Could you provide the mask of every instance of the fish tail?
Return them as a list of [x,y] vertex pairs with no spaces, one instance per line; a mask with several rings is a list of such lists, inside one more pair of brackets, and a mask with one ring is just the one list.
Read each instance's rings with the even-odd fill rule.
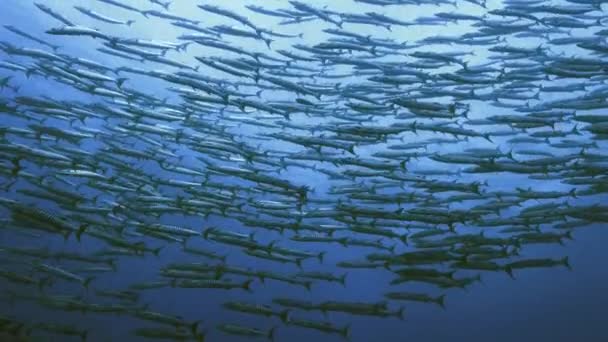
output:
[[75,234],[78,241],[80,241],[82,235],[86,230],[88,227],[88,225],[86,224],[81,224],[79,228]]
[[117,267],[115,259],[111,259],[107,262],[110,267],[115,271]]
[[310,281],[308,281],[304,283],[305,288],[310,292],[311,290],[312,282]]
[[11,160],[13,167],[11,170],[11,175],[16,176],[18,175],[22,168],[20,164],[21,159],[20,157],[16,157]]
[[155,256],[159,256],[160,251],[162,250],[163,246],[160,246],[160,247],[153,249],[152,248],[152,252]]
[[289,313],[290,313],[289,309],[284,309],[286,310],[281,311],[279,315],[280,318],[282,322],[287,323],[289,320]]
[[269,330],[268,334],[268,338],[272,341],[274,341],[275,336],[274,336],[276,328],[277,327],[273,327]]
[[49,287],[52,283],[52,279],[51,277],[47,277],[42,279],[41,279],[38,284],[38,287],[41,292],[43,291],[45,286],[47,286],[48,283]]
[[341,277],[340,275],[339,282],[344,286],[346,286],[345,282],[346,280],[346,276],[347,278],[348,273],[344,273]]
[[350,334],[350,324],[348,324],[342,329],[341,329],[340,333],[344,338],[348,339],[348,338]]
[[504,269],[507,274],[508,274],[510,278],[515,279],[513,274],[513,270],[512,267],[507,265]]
[[127,26],[131,26],[134,22],[135,24],[135,20],[127,20],[126,23]]
[[208,240],[209,235],[213,230],[215,228],[211,227],[208,227],[210,228],[205,229],[202,235],[205,240]]
[[567,270],[572,270],[571,265],[570,265],[568,256],[565,256],[561,261],[564,265],[565,266],[569,269]]
[[271,44],[273,41],[272,39],[268,38],[264,39],[263,39],[269,49],[271,48]]
[[320,252],[317,256],[321,264],[322,262],[323,264],[324,257],[326,253],[326,251],[322,251],[324,252]]
[[95,279],[95,277],[88,277],[84,280],[83,285],[86,289],[88,289],[91,282],[91,281]]
[[[397,244],[395,244],[388,248],[388,250],[392,253],[393,255],[397,246]],[[377,241],[380,242],[381,242],[381,238],[380,240]]]
[[578,129],[578,124],[575,124],[575,125],[571,131],[572,134],[580,135],[581,134],[579,130]]
[[405,318],[405,308],[406,307],[402,306],[398,309],[397,314],[400,320],[404,320]]
[[441,308],[445,309],[445,294],[443,294],[436,298],[436,302]]
[[118,78],[116,83],[119,88],[121,88],[124,83],[124,82],[128,80],[128,78]]
[[245,290],[250,291],[251,291],[251,290],[250,286],[253,281],[254,280],[249,279],[244,282],[242,286]]
[[[295,262],[299,269],[302,269],[302,260],[304,259],[300,258],[296,258],[295,261]],[[309,287],[307,286],[306,286],[307,288]]]
[[507,157],[512,160],[515,160],[513,154],[513,149],[512,149],[507,153]]
[[193,334],[195,335],[197,334],[198,326],[199,325],[201,321],[197,321],[193,322],[190,326],[190,328]]

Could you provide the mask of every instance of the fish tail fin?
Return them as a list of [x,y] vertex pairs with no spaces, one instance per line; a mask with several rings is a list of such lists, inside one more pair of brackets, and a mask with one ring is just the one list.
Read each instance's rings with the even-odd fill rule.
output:
[[512,160],[515,160],[513,154],[513,150],[511,147],[511,150],[507,153],[507,157]]
[[134,22],[135,24],[135,20],[127,20],[126,23],[127,26],[131,26]]
[[[397,246],[397,244],[395,244],[390,247],[387,249],[392,253],[394,253]],[[379,242],[381,241],[380,239]]]
[[405,308],[406,307],[402,306],[398,309],[397,313],[397,317],[398,316],[400,320],[404,320],[405,318]]
[[304,284],[304,285],[308,292],[309,290],[309,292],[313,289],[311,288],[312,286],[312,281],[306,281]]
[[354,150],[355,146],[354,144],[352,145],[350,145],[347,150],[352,154],[354,155],[355,154]]
[[81,224],[75,234],[78,241],[80,242],[82,234],[85,232],[88,227],[88,225],[86,224]]
[[340,330],[340,334],[344,337],[342,338],[348,339],[350,334],[350,324],[347,324],[344,328]]
[[187,42],[185,43],[180,44],[177,46],[177,50],[180,51],[186,51],[188,46],[192,43],[191,42]]
[[574,197],[572,198],[577,198],[576,192],[576,188],[572,188],[569,192],[570,196]]
[[575,125],[571,131],[572,134],[580,135],[581,134],[579,130],[578,129],[578,124],[575,124]]
[[242,286],[244,290],[251,291],[251,287],[250,286],[253,281],[254,280],[249,279],[245,281]]
[[125,77],[121,78],[118,78],[116,83],[119,88],[121,88],[124,83],[124,82],[128,80],[128,78],[124,78]]
[[274,341],[275,335],[274,337],[275,333],[276,327],[272,327],[269,331],[268,334],[268,338],[272,341]]
[[85,278],[84,283],[83,281],[83,286],[87,289],[88,289],[91,282],[91,281],[95,279],[96,278],[92,276],[90,277]]
[[27,78],[30,78],[31,74],[36,72],[36,69],[32,68],[27,68],[25,74]]
[[564,265],[565,266],[566,266],[568,270],[572,270],[572,268],[569,262],[569,260],[568,256],[565,256],[561,261]]
[[152,252],[155,256],[159,256],[160,251],[162,250],[163,246],[160,246],[160,247],[153,249],[152,248]]
[[210,227],[204,230],[202,235],[205,240],[208,240],[209,234],[212,232],[213,228],[214,227]]
[[408,238],[406,234],[403,235],[398,238],[403,242],[403,243],[407,245],[408,243]]
[[345,288],[346,284],[345,283],[347,275],[348,275],[348,273],[344,273],[343,275],[339,277],[339,281]]
[[326,251],[322,251],[324,252],[320,252],[317,257],[318,257],[318,258],[321,264],[322,262],[323,264],[324,257],[326,253]]
[[445,294],[443,294],[436,298],[436,302],[441,308],[445,309]]
[[507,265],[504,269],[507,274],[508,274],[511,279],[515,279],[513,274],[513,270],[511,266]]
[[22,158],[17,156],[11,160],[12,165],[13,163],[13,167],[11,170],[11,175],[14,176],[18,176],[19,172],[23,169],[22,168],[20,163]]
[[197,334],[198,326],[199,325],[201,321],[199,320],[200,321],[196,321],[191,324],[190,323],[190,328],[193,334],[195,335]]
[[272,39],[268,38],[264,39],[263,39],[269,49],[271,49],[271,44],[273,41]]
[[41,279],[38,284],[39,291],[43,292],[45,285],[46,287],[48,283],[49,287],[52,283],[52,278],[50,277],[46,277],[42,279]]
[[279,313],[279,316],[281,320],[283,323],[287,323],[289,320],[289,313],[290,313],[289,309],[285,309]]

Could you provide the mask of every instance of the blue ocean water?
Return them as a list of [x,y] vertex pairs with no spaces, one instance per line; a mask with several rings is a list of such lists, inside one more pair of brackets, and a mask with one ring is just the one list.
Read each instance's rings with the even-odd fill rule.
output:
[[[2,139],[3,190],[2,271],[49,282],[40,289],[2,276],[2,317],[13,323],[2,325],[3,331],[33,340],[63,341],[82,338],[49,332],[42,322],[86,331],[86,341],[144,341],[136,329],[160,329],[186,335],[165,340],[196,338],[188,330],[136,317],[145,310],[178,316],[185,322],[200,321],[197,333],[208,341],[240,341],[248,338],[220,331],[219,325],[230,324],[273,332],[274,341],[345,340],[343,336],[295,326],[276,317],[242,313],[224,307],[228,301],[269,305],[276,311],[288,309],[290,319],[325,321],[333,328],[348,329],[349,341],[461,341],[541,341],[607,341],[602,312],[608,303],[608,272],[601,264],[605,257],[606,139],[576,115],[606,116],[606,66],[599,70],[588,66],[606,59],[605,36],[595,34],[603,28],[606,7],[601,2],[487,1],[483,7],[469,0],[443,4],[427,3],[378,4],[358,1],[306,1],[307,8],[290,1],[172,1],[167,10],[152,1],[119,1],[148,15],[100,1],[38,1],[78,25],[97,30],[110,38],[48,34],[48,30],[66,26],[30,1],[7,0],[0,3],[2,22],[58,47],[56,51],[3,29],[2,61],[25,67],[25,72],[2,67],[0,77],[8,77],[0,102],[16,111],[3,109]],[[142,242],[160,252],[112,257],[116,270],[91,273],[83,269],[88,264],[54,258],[23,256],[30,249],[94,256],[111,249],[109,242],[94,236],[94,223],[65,239],[57,230],[24,229],[16,216],[14,200],[28,208],[37,207],[82,228],[82,215],[121,230],[101,230],[133,244],[125,250],[140,251]],[[251,289],[210,289],[211,281],[195,288],[179,288],[182,278],[157,289],[133,290],[133,284],[171,280],[160,269],[193,263],[241,267],[285,276],[283,281],[225,273],[220,279],[235,285],[251,279]],[[458,248],[479,246],[467,240],[429,249],[424,243],[483,231],[483,238],[500,237],[506,240],[478,243],[509,254],[492,260],[500,271],[469,270],[452,265],[456,262],[473,263],[477,254],[458,255]],[[253,235],[262,251],[283,247],[325,256],[304,258],[299,267],[290,256],[285,263],[252,256],[234,241],[220,242],[210,228]],[[432,285],[428,278],[391,285],[399,268],[414,267],[455,273],[459,277],[482,276],[464,288]],[[436,249],[450,254],[449,260],[400,263],[398,258],[372,269],[345,269],[339,262],[366,260],[373,252],[391,256]],[[375,303],[386,301],[387,309],[363,315],[324,309],[305,310],[276,304],[277,297],[314,302]],[[359,247],[354,243],[309,243],[292,239],[310,234],[305,225],[321,230],[337,226],[334,237],[362,239],[376,247]],[[22,191],[39,189],[38,182],[83,195],[85,203],[67,205]],[[352,231],[358,226],[389,228],[401,236],[438,228],[446,231],[437,238],[408,239],[408,244],[396,239]],[[502,115],[524,116],[531,112],[557,114],[555,124],[537,126],[483,120]],[[538,18],[554,16],[578,21],[539,24],[523,17],[524,9],[511,18],[488,12],[516,6],[536,6]],[[429,37],[457,37],[481,30],[477,22],[496,29],[478,39],[497,39],[486,43],[428,43]],[[504,268],[519,259],[549,258],[556,261],[567,256],[569,266],[514,269],[512,278]],[[494,167],[515,161],[519,165],[551,164],[541,172],[466,172],[472,166]],[[5,132],[6,128],[36,129],[37,125],[93,134],[76,142],[47,133]],[[172,225],[210,234],[188,237],[184,243],[167,240],[180,234],[156,234],[140,225]],[[445,297],[445,308],[432,303],[390,300],[383,296],[391,290]],[[531,228],[524,233],[536,233],[536,225],[546,234],[572,234],[549,243],[532,243],[533,238],[512,238],[522,232],[500,233],[501,228]],[[288,280],[305,281],[297,272],[316,271],[346,276],[344,283],[313,280],[309,289]],[[402,98],[436,104],[458,104],[455,110],[416,110],[390,102]],[[65,172],[87,166],[109,183],[133,189],[105,191],[90,185],[100,179]],[[258,32],[239,21],[196,6],[216,6],[284,37]],[[494,212],[476,212],[472,209],[487,200],[503,201],[503,197],[519,199],[517,203]],[[124,170],[101,159],[119,147],[147,153],[143,158],[116,154]],[[19,144],[69,156],[73,163],[65,164],[14,146]],[[129,290],[139,294],[134,304],[98,295],[99,291]],[[87,287],[41,267],[53,265],[74,275],[93,278]],[[59,296],[73,296],[76,303],[89,303],[84,309],[62,310],[49,304],[60,302]],[[366,200],[353,194],[412,195],[405,202]],[[404,128],[398,133],[367,135],[347,130],[356,127]],[[471,163],[441,162],[435,156],[456,156],[472,148],[486,150],[470,153]],[[185,245],[227,256],[224,263],[183,251]],[[560,194],[554,198],[521,200],[521,188]],[[107,23],[78,11],[75,5],[120,21],[133,20],[131,25]],[[196,87],[173,78],[181,72],[210,78]],[[567,133],[516,144],[508,140],[547,131]],[[220,24],[249,32],[258,38],[216,34]],[[24,54],[10,47],[40,49],[60,56],[62,60]],[[532,223],[518,221],[522,209],[544,204]],[[564,77],[545,68],[561,61],[564,66],[584,65]],[[76,71],[85,69],[125,82],[92,81]],[[327,55],[297,47],[316,47],[329,42],[359,46],[327,48]],[[373,153],[399,150],[418,153],[412,157],[379,157]],[[294,142],[295,137],[317,137],[335,147]],[[449,196],[500,193],[504,195],[461,201]],[[583,84],[583,90],[543,91],[543,87]],[[459,13],[480,19],[443,20],[437,13]],[[331,29],[361,36],[354,41],[339,41]],[[139,131],[130,124],[153,124],[162,134]],[[587,224],[569,230],[553,226],[579,219]],[[251,5],[281,12],[285,17],[267,15],[251,10]],[[186,22],[212,31],[204,33],[170,24]],[[576,45],[590,37],[599,37],[594,50]],[[97,215],[78,208],[84,205],[112,209]],[[554,145],[569,139],[588,147],[559,148]],[[541,160],[543,156],[520,153],[528,149],[568,161]],[[526,52],[496,53],[491,47],[512,46]],[[371,77],[403,75],[400,85]],[[151,44],[190,43],[187,47],[150,48]],[[74,58],[85,58],[109,70],[78,64]],[[439,89],[470,94],[459,98],[440,95]],[[28,225],[56,225],[51,221],[33,217]],[[595,96],[566,106],[558,101],[585,96]],[[283,185],[251,181],[261,174]],[[423,149],[398,148],[406,143],[426,143]],[[391,23],[368,14],[380,14],[408,24]],[[570,44],[551,43],[556,38],[581,38]],[[210,41],[240,49],[236,52],[208,45]],[[276,223],[267,228],[246,223],[257,220]],[[99,47],[127,55],[130,59],[100,52]],[[126,305],[113,312],[101,312],[105,305]],[[483,158],[488,149],[498,149],[500,157]],[[390,170],[380,166],[360,167],[362,162],[389,164]],[[508,219],[499,228],[489,225],[491,219]],[[151,61],[152,56],[170,59],[174,65]],[[467,184],[465,191],[453,191],[449,184]],[[155,210],[143,197],[158,196]],[[446,74],[471,78],[452,83]],[[179,119],[160,119],[152,114],[177,115]],[[440,133],[445,126],[469,131]],[[292,228],[279,233],[278,224],[292,223]],[[220,63],[230,74],[201,61]],[[174,170],[175,166],[199,172],[193,175]],[[372,109],[352,110],[352,104],[369,105]],[[112,108],[132,114],[130,118],[110,112]],[[440,18],[437,26],[419,18]],[[136,46],[132,39],[146,40],[148,46]],[[359,188],[357,192],[336,193],[349,187]],[[416,57],[416,52],[433,53],[429,58]],[[416,216],[420,207],[434,214]],[[555,15],[549,8],[575,13]],[[77,108],[85,118],[69,117]],[[530,25],[517,31],[507,25]],[[306,189],[305,197],[289,188]],[[159,17],[155,13],[175,15],[173,19]],[[286,57],[283,50],[305,58]],[[56,107],[68,112],[43,112]],[[403,319],[393,314],[403,307]],[[365,214],[367,208],[385,213]],[[269,47],[259,36],[273,40]],[[290,81],[280,85],[272,77]],[[252,100],[257,107],[236,100]],[[33,99],[50,101],[40,106]],[[184,200],[201,201],[186,206]]]

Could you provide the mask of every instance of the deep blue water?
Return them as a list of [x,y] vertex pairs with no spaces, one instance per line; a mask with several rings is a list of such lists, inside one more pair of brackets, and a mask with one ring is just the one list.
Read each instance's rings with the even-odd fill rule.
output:
[[[136,232],[130,213],[146,224],[161,223],[202,231],[210,227],[242,233],[255,232],[255,240],[264,246],[275,240],[278,246],[326,254],[322,262],[315,258],[302,260],[302,267],[251,257],[241,248],[197,236],[189,238],[186,244],[227,256],[226,264],[268,271],[291,277],[299,271],[320,271],[347,275],[345,285],[315,280],[310,290],[280,281],[252,279],[251,290],[184,289],[169,287],[141,291],[136,306],[197,322],[207,341],[238,341],[246,339],[218,331],[219,324],[237,324],[267,331],[276,326],[275,341],[341,341],[342,337],[287,325],[278,318],[238,313],[222,307],[223,302],[236,301],[270,305],[279,311],[272,298],[281,297],[311,301],[380,302],[388,291],[427,293],[433,297],[445,294],[445,308],[429,303],[388,301],[390,313],[405,307],[404,319],[293,309],[290,314],[295,318],[327,321],[336,327],[350,326],[349,341],[608,341],[603,314],[608,304],[608,271],[605,267],[606,213],[591,213],[590,205],[606,206],[606,140],[573,115],[593,114],[606,117],[606,67],[589,77],[548,76],[530,81],[535,83],[517,94],[525,98],[495,101],[483,97],[516,82],[496,76],[516,74],[518,67],[504,67],[510,54],[501,55],[489,50],[494,46],[515,46],[522,49],[546,48],[513,61],[545,66],[565,56],[606,61],[606,54],[572,44],[556,45],[549,39],[571,37],[599,37],[599,47],[606,47],[606,36],[593,35],[605,27],[606,5],[596,7],[566,2],[528,2],[528,6],[542,5],[573,9],[588,8],[587,13],[560,16],[588,23],[589,28],[565,28],[531,23],[530,29],[487,36],[501,38],[495,43],[476,45],[420,42],[427,37],[458,36],[479,30],[472,20],[449,21],[444,25],[424,25],[414,20],[446,11],[479,17],[481,21],[510,20],[487,12],[510,5],[501,1],[488,1],[485,8],[468,1],[456,1],[459,5],[405,4],[382,6],[348,0],[305,2],[344,21],[343,29],[366,37],[406,42],[407,50],[379,49],[384,55],[338,48],[338,57],[367,60],[373,63],[410,63],[416,50],[439,53],[460,52],[470,71],[487,63],[492,70],[471,75],[498,80],[493,86],[478,86],[473,97],[457,99],[449,96],[416,97],[420,101],[468,105],[468,114],[449,118],[398,117],[409,110],[400,107],[389,114],[371,110],[361,125],[428,124],[441,122],[491,135],[492,139],[439,133],[428,130],[407,130],[367,144],[358,142],[352,154],[343,149],[309,148],[266,134],[271,133],[330,137],[335,130],[355,124],[334,116],[348,104],[363,102],[345,97],[347,86],[369,85],[366,95],[383,103],[395,95],[415,97],[421,89],[470,91],[467,84],[454,85],[439,76],[399,86],[389,84],[381,88],[368,77],[388,75],[391,68],[356,69],[346,64],[332,65],[332,58],[289,62],[304,68],[294,73],[318,73],[317,78],[274,76],[313,88],[313,84],[325,86],[318,97],[278,88],[264,89],[260,96],[241,96],[274,106],[303,99],[318,105],[322,114],[309,115],[296,109],[288,118],[249,107],[242,112],[237,105],[197,104],[178,95],[190,92],[213,97],[201,90],[153,77],[124,72],[103,72],[107,77],[128,79],[122,84],[81,82],[107,86],[120,92],[136,90],[156,99],[157,103],[88,94],[43,67],[62,66],[69,70],[75,65],[1,52],[1,60],[27,66],[32,75],[0,68],[0,77],[11,76],[1,94],[1,102],[13,106],[25,97],[50,100],[67,108],[86,108],[100,116],[79,120],[52,118],[39,122],[3,112],[2,127],[25,128],[32,124],[85,131],[82,127],[110,132],[108,137],[88,137],[75,144],[67,141],[5,134],[1,144],[19,144],[59,152],[58,147],[76,147],[91,153],[94,166],[104,165],[95,155],[113,144],[141,151],[153,151],[149,159],[125,158],[121,161],[153,179],[173,179],[204,184],[206,177],[226,187],[243,186],[225,213],[163,213],[155,218],[134,195],[100,191],[84,184],[88,180],[71,176],[55,178],[62,169],[24,155],[21,169],[64,189],[81,193],[91,206],[124,205],[126,209],[115,213],[125,230],[115,236],[161,248],[159,255],[116,257],[116,271],[94,273],[89,289],[51,274],[52,285],[42,291],[0,278],[3,294],[0,314],[17,322],[19,333],[35,340],[66,341],[69,337],[43,332],[36,324],[41,322],[67,325],[88,331],[87,341],[145,340],[134,335],[135,329],[172,327],[135,318],[132,312],[120,314],[69,312],[45,308],[40,302],[45,296],[71,295],[89,303],[120,303],[97,295],[95,290],[124,290],[133,284],[161,280],[160,269],[172,263],[220,263],[182,251],[182,245]],[[463,211],[464,220],[455,220],[455,236],[484,231],[484,237],[510,237],[476,219],[471,209],[482,202],[448,200],[459,191],[431,192],[428,188],[392,186],[377,193],[394,194],[409,192],[433,196],[436,202],[372,203],[330,193],[337,186],[360,186],[391,180],[383,176],[334,179],[321,172],[371,171],[366,167],[298,159],[299,153],[321,151],[327,159],[333,155],[392,163],[400,158],[373,158],[373,153],[391,150],[392,145],[427,141],[433,138],[452,139],[416,150],[421,156],[405,160],[406,176],[422,175],[425,170],[443,172],[424,178],[480,185],[482,194],[526,188],[562,193],[557,199],[525,201],[485,217],[516,219],[520,210],[534,205],[553,203],[561,210],[578,207],[588,224],[571,230],[572,239],[560,239],[560,243],[522,244],[518,255],[494,260],[502,267],[519,259],[568,257],[570,269],[561,266],[515,270],[513,279],[505,272],[457,270],[457,276],[481,275],[481,280],[465,287],[444,289],[421,282],[391,285],[397,264],[388,269],[346,269],[336,266],[341,261],[360,261],[372,253],[389,253],[378,248],[292,241],[293,230],[284,233],[248,226],[242,220],[263,217],[265,221],[294,222],[300,209],[304,212],[350,205],[393,213],[400,208]],[[123,67],[139,68],[167,76],[184,70],[224,81],[227,85],[248,82],[230,90],[254,95],[262,86],[277,85],[231,75],[201,64],[197,57],[284,63],[191,43],[185,50],[167,49],[166,57],[197,69],[191,70],[157,63],[130,60],[98,52],[104,39],[46,34],[47,30],[64,26],[29,1],[5,0],[0,5],[1,21],[59,47],[57,55],[86,58],[116,71]],[[336,37],[322,30],[340,28],[320,18],[282,26],[280,19],[251,11],[246,5],[295,10],[288,1],[237,1],[231,2],[174,0],[169,7],[172,14],[197,21],[204,29],[223,24],[252,32],[240,22],[197,8],[200,4],[215,5],[243,16],[260,27],[293,37],[274,37],[269,48],[262,40],[224,35],[217,39],[243,50],[286,60],[280,49],[308,57],[317,55],[297,49],[295,45],[315,46]],[[79,25],[94,28],[112,37],[145,39],[160,42],[184,42],[183,34],[196,32],[171,25],[171,20],[138,14],[100,1],[38,1]],[[110,246],[85,230],[80,240],[38,230],[25,230],[37,236],[20,235],[19,228],[0,231],[3,271],[43,279],[37,263],[47,263],[86,277],[83,264],[19,256],[8,249],[43,248],[92,255]],[[517,153],[529,149],[559,156],[577,155],[582,148],[558,148],[553,145],[563,139],[597,144],[583,149],[597,159],[580,154],[549,173],[553,179],[534,179],[531,173],[495,172],[464,172],[470,164],[437,162],[432,156],[457,154],[471,148],[496,148],[502,153],[513,152],[518,163],[541,157]],[[95,104],[116,108],[157,110],[165,104],[194,115],[195,121],[224,129],[242,150],[223,160],[210,152],[194,150],[192,141],[214,141],[221,131],[195,131],[181,120],[168,122],[151,118],[128,119],[113,117]],[[294,203],[303,200],[292,194],[282,197],[240,177],[213,173],[209,164],[257,169],[259,173],[309,188],[307,200],[271,216],[254,205],[259,199]],[[55,201],[24,194],[20,189],[37,189],[25,174],[2,172],[3,184],[15,183],[1,191],[2,198],[43,209],[78,225],[75,208],[60,208]],[[500,115],[526,115],[521,109],[537,105],[537,112],[568,112],[556,125],[524,129],[494,122],[476,126],[473,121]],[[163,136],[148,134],[175,156],[165,156],[135,130],[119,132],[115,129],[129,121],[165,124],[171,129],[184,129],[188,143]],[[381,13],[411,24],[386,28],[377,25],[350,23],[337,13],[365,14],[371,12]],[[349,231],[348,213],[322,218],[304,218],[302,222],[318,226],[329,223],[347,230],[335,235],[375,241],[379,238]],[[600,105],[592,110],[541,105],[590,93],[597,88]],[[567,184],[569,171],[586,170],[596,167],[597,173],[580,178],[600,180],[597,193],[587,195],[588,186]],[[549,131],[570,132],[575,126],[580,132],[530,143],[510,143],[508,139]],[[209,199],[169,185],[153,185],[153,189],[166,198]],[[3,29],[0,42],[54,52],[48,48]],[[404,68],[428,74],[456,74],[464,66],[430,59],[442,65],[436,68]],[[109,24],[83,14],[73,7],[79,5],[118,20],[134,20],[133,25]],[[152,157],[162,155],[167,164],[198,170],[207,176],[190,176],[163,169]],[[381,238],[382,246],[397,245],[394,254],[424,250],[410,239],[407,245],[396,239]],[[114,180],[134,181],[127,173],[107,166],[95,170]],[[554,225],[574,220],[574,214],[541,224],[543,233],[565,233]],[[538,93],[540,87],[585,84],[585,90]],[[393,231],[409,235],[419,231],[405,226],[422,223],[404,220],[391,226]],[[140,10],[164,10],[150,1],[120,1]],[[9,171],[14,152],[2,149],[2,168]],[[444,271],[454,268],[448,263],[426,263],[419,266]],[[3,226],[13,219],[10,205],[0,210]],[[291,166],[285,168],[262,162],[284,163],[288,160],[304,163],[303,167]],[[242,283],[247,277],[227,274],[221,279]],[[20,103],[17,113],[34,113],[33,106]],[[532,77],[547,70],[519,67]],[[259,151],[259,159],[252,162],[241,156]],[[95,219],[112,221],[111,215],[89,215]],[[533,30],[555,29],[549,36]],[[261,67],[268,76],[279,69]],[[38,300],[24,299],[17,294],[37,296]],[[201,185],[187,190],[211,191]],[[238,122],[248,115],[253,123]],[[358,43],[369,50],[369,40]],[[537,36],[515,37],[519,32]],[[254,123],[270,123],[274,129]],[[510,161],[502,155],[497,163]],[[327,74],[345,77],[324,78]],[[552,16],[541,11],[539,17]]]

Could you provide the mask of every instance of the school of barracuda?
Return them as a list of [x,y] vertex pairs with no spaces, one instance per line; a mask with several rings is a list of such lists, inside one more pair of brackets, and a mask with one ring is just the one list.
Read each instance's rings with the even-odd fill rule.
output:
[[[352,12],[331,10],[334,2],[279,1],[240,5],[238,13],[212,1],[192,1],[191,18],[174,13],[170,0],[129,1],[95,0],[95,10],[76,4],[68,12],[56,9],[51,1],[34,0],[35,9],[55,24],[40,32],[26,26],[4,25],[1,42],[0,148],[2,244],[0,332],[6,336],[93,340],[105,329],[85,324],[102,316],[130,322],[131,335],[122,340],[223,340],[240,337],[288,341],[302,330],[314,330],[329,340],[357,339],[357,328],[335,316],[404,320],[417,314],[407,306],[415,301],[449,309],[448,291],[467,288],[488,272],[504,272],[513,277],[529,268],[570,267],[566,255],[539,257],[529,253],[535,244],[565,244],[577,228],[608,222],[608,143],[608,85],[607,0],[487,0],[345,0]],[[358,273],[392,275],[390,283],[379,282],[367,300],[345,301],[324,295],[323,286],[351,287]],[[190,293],[203,308],[198,316],[158,310],[145,299],[152,291],[168,297],[180,292]],[[130,28],[153,19],[181,32],[172,42],[134,36]],[[42,82],[85,95],[86,101],[23,94],[26,86]],[[97,60],[63,52],[62,42],[85,42],[96,45]],[[465,34],[423,36],[426,28],[468,26]],[[404,19],[394,12],[423,7],[428,16]],[[210,324],[212,311],[229,312],[233,320]],[[419,30],[420,40],[400,41],[399,30]],[[37,308],[38,316],[12,313],[19,304]],[[319,30],[311,37],[297,29],[311,21]],[[129,283],[118,281],[141,270],[146,277]],[[256,293],[265,288],[291,291],[273,290],[274,297],[262,300]],[[220,308],[207,308],[208,297],[221,298]],[[75,321],[53,320],[54,315],[74,315]],[[21,38],[20,44],[6,42],[8,36]],[[136,82],[159,85],[151,91]],[[205,24],[211,18],[224,24]]]

